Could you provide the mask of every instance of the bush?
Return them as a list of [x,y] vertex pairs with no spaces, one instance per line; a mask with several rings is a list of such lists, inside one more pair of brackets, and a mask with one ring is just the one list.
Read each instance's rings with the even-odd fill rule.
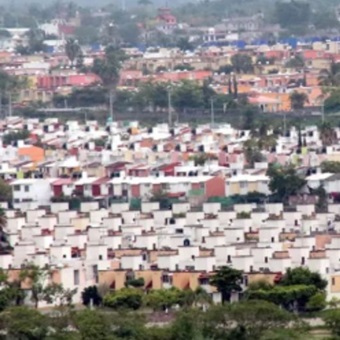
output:
[[326,300],[326,296],[324,292],[318,292],[310,298],[306,306],[307,311],[313,312],[320,311],[326,308],[327,304]]
[[246,212],[242,211],[242,212],[237,213],[236,218],[239,219],[249,219],[251,217],[251,213],[250,212]]
[[3,143],[7,145],[20,140],[26,140],[29,136],[30,134],[28,130],[20,130],[22,131],[12,132],[8,133],[4,135],[3,139]]
[[146,306],[150,307],[155,310],[164,310],[167,308],[172,308],[170,307],[177,305],[181,305],[186,296],[182,292],[175,288],[170,288],[172,289],[163,289],[153,290],[148,293],[145,297],[144,302]]
[[125,288],[118,291],[109,294],[105,296],[103,300],[103,304],[109,308],[118,309],[124,308],[136,310],[142,306],[143,294],[140,290],[133,288]]
[[143,287],[145,283],[144,278],[140,277],[142,278],[131,279],[126,282],[126,286],[128,287],[130,286],[136,288]]

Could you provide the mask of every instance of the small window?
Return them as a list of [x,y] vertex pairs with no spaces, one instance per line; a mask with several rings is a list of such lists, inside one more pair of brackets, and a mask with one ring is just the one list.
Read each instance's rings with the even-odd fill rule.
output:
[[20,191],[20,185],[14,185],[14,191]]
[[103,258],[103,256],[101,255],[99,255],[99,260],[102,260]]
[[29,192],[29,187],[30,186],[26,185],[25,184],[24,189],[25,192]]
[[243,181],[241,181],[240,184],[240,188],[243,189],[247,188],[247,182]]
[[162,283],[170,283],[171,281],[171,279],[169,275],[165,274],[162,276]]
[[336,285],[335,284],[335,279],[336,278],[332,277],[332,286]]
[[268,257],[265,257],[264,260],[265,263],[268,263]]
[[74,283],[75,287],[77,285],[79,285],[79,280],[80,282],[79,277],[79,270],[74,270]]

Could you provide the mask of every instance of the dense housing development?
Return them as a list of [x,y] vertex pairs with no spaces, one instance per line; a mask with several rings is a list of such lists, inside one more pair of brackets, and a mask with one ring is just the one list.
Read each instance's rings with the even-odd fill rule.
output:
[[[145,289],[158,289],[174,287],[182,290],[203,287],[218,302],[222,297],[209,282],[209,278],[223,265],[243,271],[243,287],[257,280],[265,280],[274,284],[288,269],[303,266],[320,273],[327,281],[327,299],[340,295],[338,267],[340,255],[337,241],[340,228],[339,175],[324,167],[339,163],[340,153],[335,142],[340,131],[335,129],[334,143],[325,147],[322,141],[323,132],[316,127],[310,126],[298,131],[292,126],[284,136],[277,136],[275,148],[261,151],[262,159],[253,163],[245,148],[251,137],[250,131],[233,129],[228,123],[217,126],[199,125],[193,129],[184,123],[171,128],[166,124],[155,125],[151,130],[134,121],[124,125],[112,122],[104,126],[95,121],[88,121],[84,124],[73,121],[60,122],[55,117],[43,120],[10,117],[3,121],[4,140],[18,131],[27,131],[26,139],[2,145],[1,160],[1,178],[10,185],[12,200],[2,204],[7,221],[5,229],[10,249],[5,248],[0,255],[1,268],[7,271],[10,279],[15,279],[23,266],[31,264],[52,269],[48,280],[69,289],[76,289],[74,303],[81,303],[81,293],[87,286],[106,286],[114,290],[124,288],[128,280],[142,278]],[[296,176],[305,182],[275,202],[269,199],[276,189],[272,185],[274,176],[269,171],[273,163],[277,167],[295,167]],[[299,148],[299,136],[303,136],[305,144]],[[106,141],[99,146],[96,142],[99,138]],[[324,198],[317,190],[324,187]],[[287,176],[283,185],[291,185]],[[238,292],[232,298],[238,300]]]
[[105,340],[114,339],[145,340],[228,339],[247,340],[300,339],[340,336],[340,119],[340,31],[339,8],[300,1],[241,1],[216,0],[189,4],[162,4],[141,0],[133,4],[126,0],[118,4],[84,6],[60,1],[51,4],[5,5],[0,14],[0,332],[6,339],[31,340]]

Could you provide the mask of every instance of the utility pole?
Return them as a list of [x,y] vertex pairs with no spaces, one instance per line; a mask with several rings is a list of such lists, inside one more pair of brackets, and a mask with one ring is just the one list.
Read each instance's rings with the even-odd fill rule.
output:
[[322,102],[321,112],[322,118],[321,116],[322,120],[322,123],[324,123],[325,119],[325,111],[324,107],[325,103],[325,99],[323,99]]
[[113,121],[113,95],[111,87],[109,90],[109,104],[110,108],[109,113],[110,111],[110,118],[112,123]]
[[168,88],[168,120],[169,128],[173,127],[172,126],[172,111],[171,94],[171,88]]
[[210,100],[211,106],[211,127],[213,128],[215,124],[214,117],[215,119],[214,114],[214,99],[212,96]]
[[12,117],[12,94],[10,90],[9,95],[9,117]]
[[284,111],[284,118],[283,123],[284,127],[283,125],[284,132],[283,130],[284,134],[284,138],[286,135],[287,129],[286,118],[286,114]]

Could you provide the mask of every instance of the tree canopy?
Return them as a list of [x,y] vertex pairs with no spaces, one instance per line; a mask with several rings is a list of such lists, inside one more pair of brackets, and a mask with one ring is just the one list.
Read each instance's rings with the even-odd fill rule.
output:
[[243,278],[242,271],[231,268],[232,267],[222,266],[210,279],[210,284],[216,287],[219,292],[221,293],[223,302],[229,302],[232,294],[233,293],[242,291],[241,284]]
[[295,195],[306,185],[306,180],[302,176],[298,175],[294,167],[291,165],[284,167],[280,165],[276,164],[270,164],[267,171],[267,175],[270,179],[269,184],[269,188],[273,194],[282,202],[286,202],[291,195]]

